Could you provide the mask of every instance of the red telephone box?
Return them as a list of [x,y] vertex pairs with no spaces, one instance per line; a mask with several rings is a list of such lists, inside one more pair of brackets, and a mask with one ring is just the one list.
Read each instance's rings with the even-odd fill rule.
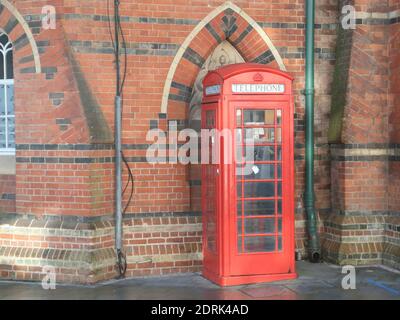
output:
[[[294,226],[294,112],[292,89],[293,78],[286,73],[260,65],[244,63],[226,66],[211,72],[205,77],[202,110],[202,129],[206,132],[224,132],[219,136],[208,134],[206,149],[202,140],[202,155],[208,150],[207,163],[202,162],[202,190],[204,277],[222,286],[236,285],[296,278],[295,267]],[[226,132],[231,132],[232,139],[226,136]]]

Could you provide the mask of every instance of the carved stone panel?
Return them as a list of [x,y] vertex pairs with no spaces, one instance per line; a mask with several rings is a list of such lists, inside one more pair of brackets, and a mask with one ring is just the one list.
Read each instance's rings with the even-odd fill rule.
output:
[[245,61],[238,51],[227,41],[224,41],[216,47],[212,54],[208,58],[204,64],[197,77],[195,83],[193,87],[192,95],[189,108],[189,126],[194,129],[200,130],[201,112],[201,105],[203,93],[203,81],[208,72],[214,70],[218,68],[226,65],[245,62]]

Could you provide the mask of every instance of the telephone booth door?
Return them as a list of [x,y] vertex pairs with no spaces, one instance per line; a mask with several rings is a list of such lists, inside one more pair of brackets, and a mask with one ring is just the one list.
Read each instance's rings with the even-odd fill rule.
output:
[[291,216],[285,213],[290,212],[290,201],[285,201],[285,197],[290,197],[290,177],[293,173],[290,169],[291,146],[289,137],[290,132],[286,126],[288,122],[289,103],[284,101],[274,102],[256,102],[244,101],[232,103],[232,111],[234,109],[236,138],[236,162],[232,171],[232,177],[236,188],[233,192],[232,197],[236,201],[230,211],[230,243],[236,243],[236,246],[231,248],[230,255],[230,273],[234,276],[249,274],[253,275],[290,273],[290,261],[292,257],[286,253],[291,251]]
[[263,282],[296,278],[294,256],[294,121],[292,87],[293,78],[283,72],[255,64],[239,64],[224,67],[209,73],[204,79],[204,94],[202,108],[202,130],[217,130],[217,136],[207,136],[208,141],[202,141],[202,156],[207,146],[208,161],[202,165],[203,256],[203,275],[217,284],[224,286]]

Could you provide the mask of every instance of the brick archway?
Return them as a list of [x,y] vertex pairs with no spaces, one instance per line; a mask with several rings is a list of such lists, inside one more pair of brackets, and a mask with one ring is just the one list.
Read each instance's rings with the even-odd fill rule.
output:
[[161,109],[161,114],[167,114],[169,106],[175,106],[183,103],[185,104],[189,103],[191,90],[198,74],[204,63],[208,57],[218,45],[224,41],[229,41],[236,49],[246,61],[260,63],[285,71],[286,69],[282,59],[277,50],[270,39],[260,26],[249,16],[244,11],[234,4],[228,1],[224,4],[213,11],[196,26],[179,49],[170,68],[164,88]]
[[31,31],[27,23],[17,9],[7,0],[1,0],[0,7],[0,29],[7,34],[14,47],[14,59],[19,62],[18,65],[23,68],[33,69],[37,74],[41,73],[41,63],[38,48]]

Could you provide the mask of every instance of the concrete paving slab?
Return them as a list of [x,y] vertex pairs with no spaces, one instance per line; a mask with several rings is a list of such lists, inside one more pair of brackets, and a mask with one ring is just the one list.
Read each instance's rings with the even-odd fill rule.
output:
[[220,287],[202,277],[199,273],[148,278],[140,278],[108,281],[94,286],[82,286],[58,285],[56,290],[43,290],[40,283],[0,282],[0,299],[15,300],[33,299],[38,300],[170,300],[247,300],[251,299],[262,300],[326,299],[345,300],[377,299],[382,300],[400,300],[400,273],[385,269],[378,266],[356,268],[356,290],[344,290],[341,283],[344,276],[341,267],[324,263],[316,264],[301,261],[297,265],[298,279],[225,288]]
[[282,299],[284,299],[288,298],[289,299],[296,298],[297,295],[292,291],[284,286],[278,285],[263,285],[265,286],[253,287],[249,286],[249,287],[241,290],[241,293],[242,292],[254,298],[268,298],[274,296],[286,297]]

